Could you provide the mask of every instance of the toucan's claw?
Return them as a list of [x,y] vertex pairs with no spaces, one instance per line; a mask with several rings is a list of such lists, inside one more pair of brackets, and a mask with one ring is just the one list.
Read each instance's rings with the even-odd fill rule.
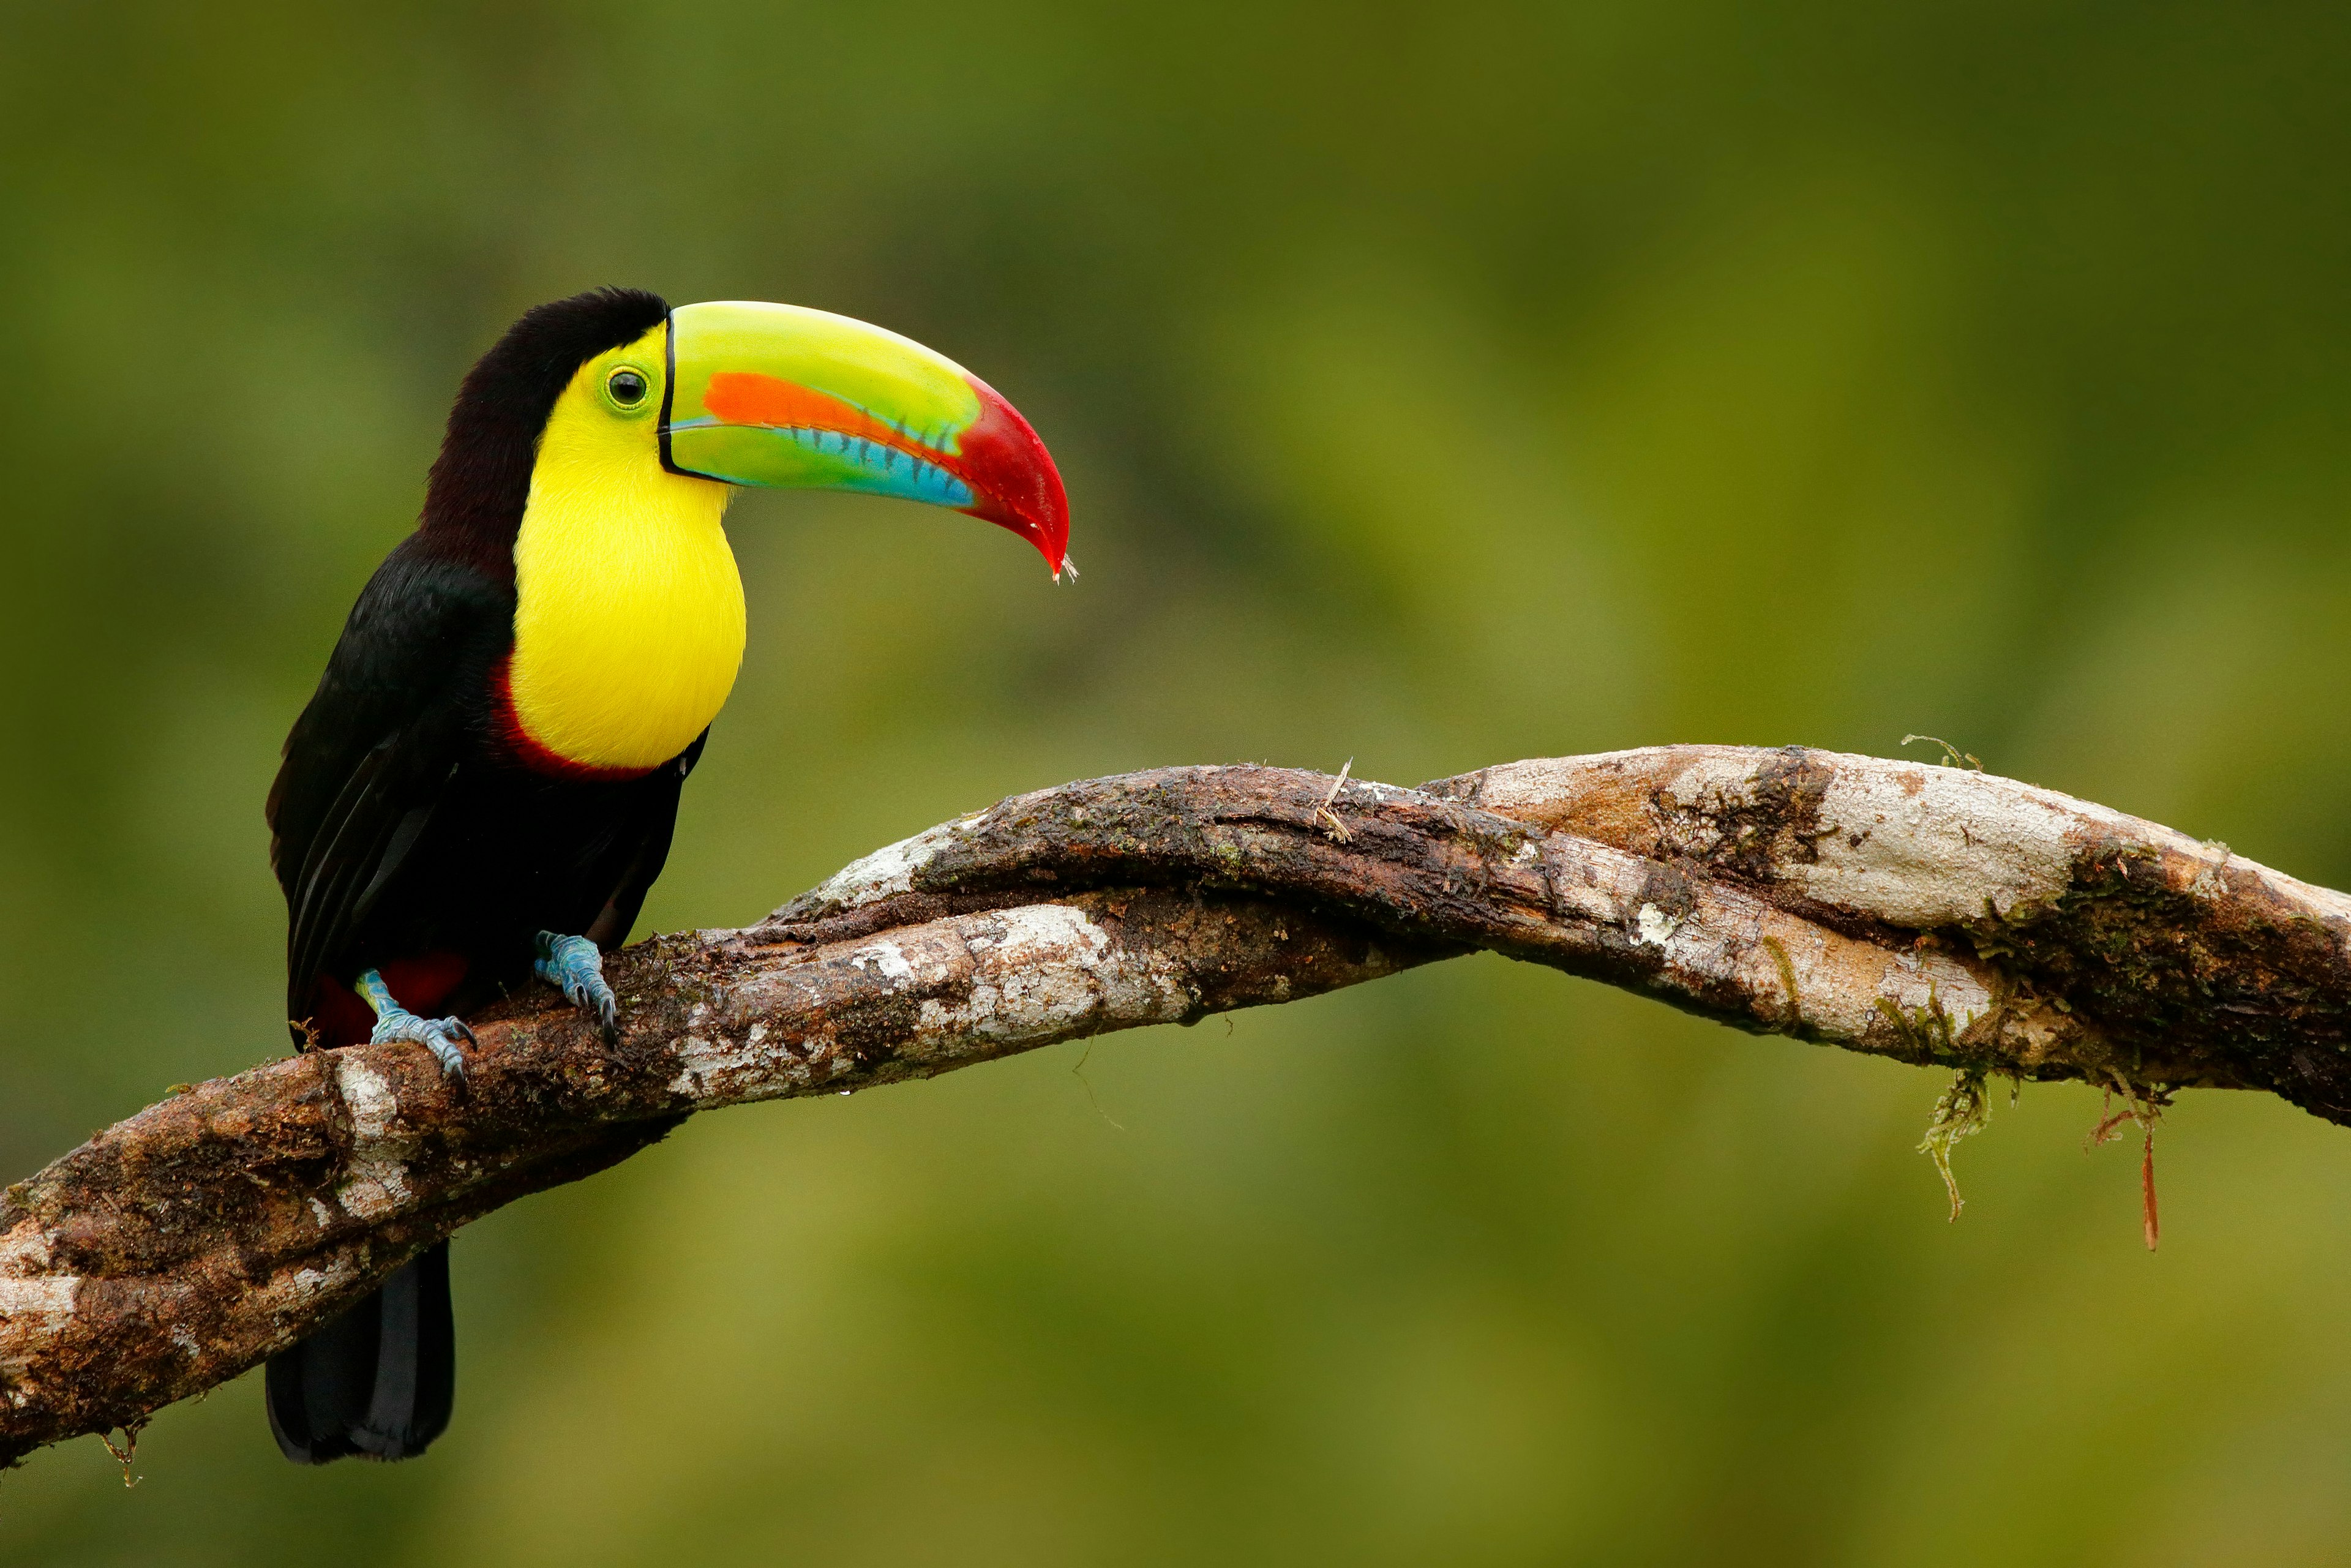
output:
[[444,1077],[465,1078],[465,1051],[457,1043],[461,1039],[468,1049],[478,1044],[473,1030],[462,1020],[454,1017],[428,1019],[397,1008],[380,1015],[371,1035],[371,1043],[411,1042],[425,1045],[441,1065]]
[[424,1045],[441,1064],[444,1077],[465,1078],[465,1053],[456,1043],[461,1038],[469,1049],[477,1043],[473,1030],[461,1019],[454,1017],[426,1019],[408,1010],[396,1001],[378,970],[369,969],[358,977],[353,988],[377,1015],[371,1043],[413,1042]]
[[593,1017],[607,1045],[618,1040],[616,998],[601,972],[601,953],[594,942],[586,937],[542,931],[537,936],[538,956],[533,965],[535,974],[558,988],[571,1004]]

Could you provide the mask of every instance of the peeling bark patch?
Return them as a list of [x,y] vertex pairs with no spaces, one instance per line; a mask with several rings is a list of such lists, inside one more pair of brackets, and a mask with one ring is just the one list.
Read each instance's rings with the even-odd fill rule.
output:
[[338,1089],[350,1115],[354,1132],[362,1139],[381,1138],[399,1114],[399,1102],[387,1081],[360,1059],[337,1052],[336,1073]]
[[352,1177],[336,1189],[337,1203],[349,1214],[362,1220],[378,1220],[392,1215],[411,1200],[405,1167],[392,1162],[370,1162],[356,1168]]
[[868,854],[834,875],[807,897],[848,906],[912,891],[924,866],[958,836],[971,832],[984,824],[989,813],[982,812],[968,818],[945,823]]
[[914,970],[896,944],[885,941],[863,949],[852,956],[852,963],[860,967],[872,967],[887,980],[906,980],[914,977]]
[[0,1318],[32,1318],[55,1320],[73,1313],[81,1281],[75,1276],[49,1276],[26,1279],[0,1279]]

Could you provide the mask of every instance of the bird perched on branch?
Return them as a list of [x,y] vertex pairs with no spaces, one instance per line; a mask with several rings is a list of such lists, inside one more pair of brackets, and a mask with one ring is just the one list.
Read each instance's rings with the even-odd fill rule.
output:
[[[416,529],[383,562],[359,598],[313,697],[293,727],[266,810],[289,913],[287,1009],[298,1045],[412,1042],[462,1078],[473,1041],[466,1011],[537,975],[613,1033],[617,1010],[601,956],[624,940],[668,851],[681,789],[736,678],[746,634],[743,591],[720,519],[737,486],[862,491],[946,506],[1004,526],[1036,546],[1058,578],[1068,566],[1065,492],[1048,453],[1027,422],[994,391],[946,358],[889,331],[820,310],[726,301],[671,308],[649,292],[607,287],[530,309],[473,368],[455,398]],[[447,1425],[455,1382],[446,1242],[422,1254],[330,1325],[269,1360],[265,1385],[271,1428],[288,1458],[312,1464],[355,1454],[392,1460],[419,1454]]]

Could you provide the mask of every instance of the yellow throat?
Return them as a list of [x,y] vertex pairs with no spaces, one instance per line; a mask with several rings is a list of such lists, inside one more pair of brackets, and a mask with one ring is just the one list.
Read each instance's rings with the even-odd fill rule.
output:
[[[564,762],[588,769],[649,770],[681,753],[720,711],[737,676],[745,643],[746,619],[741,580],[720,520],[733,492],[726,485],[672,474],[661,467],[656,435],[667,328],[664,325],[631,345],[588,361],[561,395],[543,434],[514,552],[517,598],[507,687],[514,718],[529,740]],[[635,371],[649,392],[629,407],[615,402],[611,381],[619,371]]]

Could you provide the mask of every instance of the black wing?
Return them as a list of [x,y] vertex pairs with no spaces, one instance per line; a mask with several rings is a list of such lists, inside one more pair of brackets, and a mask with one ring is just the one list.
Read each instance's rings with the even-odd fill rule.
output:
[[426,555],[413,536],[380,567],[357,602],[313,697],[288,736],[266,810],[272,831],[272,863],[289,904],[287,1017],[299,1019],[308,1009],[317,977],[392,878],[432,815],[483,714],[490,671],[512,643],[512,590],[469,567]]

